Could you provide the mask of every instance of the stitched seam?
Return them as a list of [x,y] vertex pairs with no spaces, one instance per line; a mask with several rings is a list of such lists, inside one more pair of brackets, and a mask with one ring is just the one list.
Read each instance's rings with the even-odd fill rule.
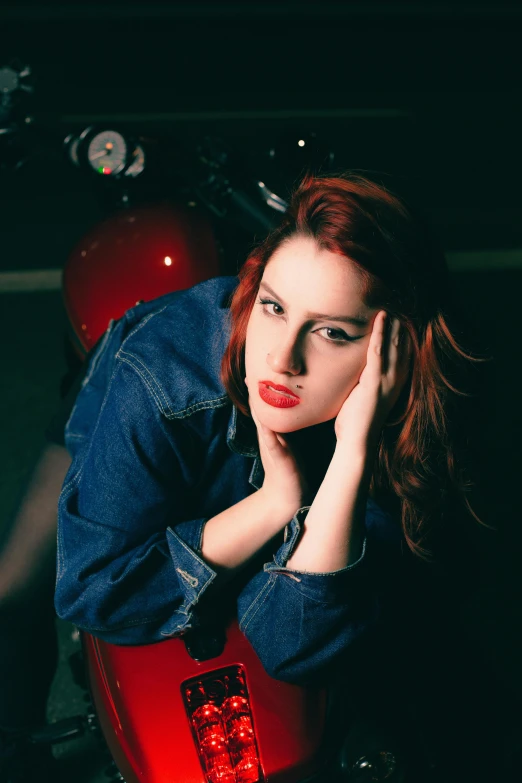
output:
[[149,320],[158,315],[166,309],[167,305],[164,305],[161,309],[150,313],[141,320],[138,324],[133,327],[127,336],[122,343],[122,347],[132,335],[136,334],[140,329],[144,327]]
[[254,600],[249,606],[242,617],[239,621],[239,625],[242,630],[243,623],[246,619],[248,615],[253,609],[258,601],[261,600],[263,593],[267,590],[270,585],[272,577],[269,573],[269,581],[265,585],[257,596]]
[[346,590],[346,599],[343,603],[341,600],[342,596],[338,595],[334,596],[333,600],[324,600],[313,596],[308,593],[306,587],[301,589],[298,585],[288,582],[289,588],[300,595],[301,597],[318,605],[325,606],[330,606],[333,604],[337,605],[348,606],[353,598],[354,598],[353,593],[348,587]]
[[[90,381],[97,367],[104,352],[109,338],[119,320],[111,319],[108,327],[98,347],[88,370],[81,383],[81,390],[83,390]],[[69,426],[77,409],[79,392],[78,394],[65,425],[64,432],[68,439],[73,438],[86,437],[72,433],[71,432]]]
[[119,351],[117,356],[120,360],[130,366],[142,380],[146,387],[147,387],[156,403],[157,406],[162,413],[164,413],[164,409],[160,400],[154,389],[145,375],[140,371],[139,367],[136,366],[130,361],[123,356],[121,356]]
[[[256,599],[245,613],[239,624],[242,631],[245,632],[261,607],[264,603],[275,586],[276,580],[270,576],[270,581],[265,586]],[[250,612],[251,614],[247,621],[245,623],[245,619]]]
[[178,568],[175,569],[187,583],[192,587],[197,587],[199,580],[195,577],[192,576],[187,572],[182,569]]
[[[57,534],[57,573],[55,583],[55,587],[59,576],[63,573],[64,567],[63,546],[64,548],[63,539],[63,534],[61,525],[58,525]],[[60,506],[60,501],[58,506]]]
[[302,580],[296,576],[291,573],[281,569],[282,570],[276,569],[272,569],[271,568],[270,573],[277,573],[285,576],[297,582],[301,582]]
[[67,483],[63,485],[61,492],[61,497],[65,494],[71,486],[77,483],[83,471],[83,464],[78,471]]
[[[192,405],[187,408],[177,412],[172,411],[167,398],[163,390],[159,385],[154,377],[142,362],[132,354],[120,350],[117,355],[117,358],[131,366],[142,379],[154,398],[159,408],[165,417],[169,420],[185,418],[200,410],[213,409],[226,406],[230,401],[227,395],[210,400],[206,400]],[[149,378],[153,381],[155,386],[160,393],[163,399],[163,404],[156,390],[153,386]],[[139,365],[144,368],[144,372],[142,372]]]
[[[102,412],[104,411],[109,393],[112,386],[112,383],[119,368],[118,362],[115,362],[114,368],[106,388],[101,405],[99,409],[95,425],[90,437],[90,442],[97,431]],[[67,426],[72,418],[74,411],[76,408],[77,402],[72,411],[66,426],[67,438],[68,436]],[[77,477],[79,478],[82,472],[83,465],[82,463],[82,468],[78,472]],[[61,490],[65,489],[65,487]]]
[[[96,356],[94,358],[93,363],[89,369],[89,372],[82,383],[82,387],[85,385],[92,375],[95,367],[99,362],[101,354],[109,335],[113,330],[116,324],[121,322],[127,315],[129,311],[128,311],[119,319],[111,319],[110,323]],[[123,340],[120,346],[120,350],[121,350],[129,338],[136,333],[153,317],[161,313],[166,307],[165,305],[161,310],[151,313],[143,318],[141,322],[132,328],[128,335]],[[114,371],[108,384],[112,381]],[[118,358],[119,350],[114,357]]]
[[191,415],[191,414],[200,410],[213,409],[226,406],[230,401],[228,396],[221,396],[221,397],[206,401],[194,404],[178,412],[173,413],[167,418],[184,418]]
[[[357,561],[343,568],[336,571],[326,572],[319,572],[307,571],[296,569],[289,569],[285,566],[279,564],[274,556],[274,561],[279,570],[286,572],[287,570],[297,574],[316,576],[337,576],[343,573],[347,573],[363,563],[363,558],[365,558],[367,546],[367,536],[364,537],[362,552]],[[271,568],[264,570],[272,571],[275,569]]]
[[186,630],[193,628],[190,622],[187,618],[186,622],[180,624],[176,626],[173,630],[169,631],[160,631],[161,636],[167,637],[171,638],[177,635],[182,636]]
[[206,523],[205,519],[200,526],[198,541],[196,547],[196,552],[198,555],[202,553],[202,543],[204,530]]
[[[178,536],[173,529],[169,526],[167,529],[171,534],[175,536],[177,542],[181,543],[184,549],[204,567],[205,571],[210,570],[207,564],[202,561],[190,547],[184,542],[182,538]],[[214,579],[215,573],[213,572],[209,574],[209,575],[198,594],[198,598],[201,595],[209,583]]]
[[[117,354],[117,358],[120,358],[130,364],[143,379],[153,394],[152,383],[153,383],[157,390],[155,397],[159,400],[159,394],[163,399],[164,406],[159,404],[160,409],[166,409],[166,411],[170,412],[170,407],[164,392],[148,368],[133,354],[126,352],[120,349]],[[136,363],[134,364],[126,357],[130,357]],[[149,379],[148,383],[145,376]]]

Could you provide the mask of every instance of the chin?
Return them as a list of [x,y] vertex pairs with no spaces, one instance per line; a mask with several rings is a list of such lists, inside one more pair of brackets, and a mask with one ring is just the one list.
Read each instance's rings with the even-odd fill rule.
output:
[[270,429],[281,434],[294,432],[314,425],[316,422],[306,421],[303,417],[299,415],[295,409],[284,409],[270,408],[269,410],[265,410],[261,413],[258,412],[258,417],[261,422]]

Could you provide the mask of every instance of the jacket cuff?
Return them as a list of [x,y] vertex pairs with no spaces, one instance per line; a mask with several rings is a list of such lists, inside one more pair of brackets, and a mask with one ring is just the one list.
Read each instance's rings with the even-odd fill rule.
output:
[[197,555],[201,557],[202,551],[202,542],[203,532],[207,519],[197,519],[193,520],[183,521],[175,525],[175,535],[183,541]]
[[[182,523],[174,529],[167,527],[167,542],[181,592],[184,597],[183,603],[179,611],[183,614],[188,614],[197,603],[204,592],[217,576],[216,572],[201,558],[196,550],[200,548],[201,533],[206,520],[198,520],[198,524],[190,523]],[[185,534],[193,544],[195,548],[191,547],[185,539]]]
[[329,572],[312,572],[290,569],[286,565],[296,548],[303,530],[304,522],[311,506],[305,506],[298,510],[289,524],[285,527],[284,541],[274,556],[273,561],[264,565],[264,570],[268,573],[277,574],[287,578],[290,583],[300,592],[317,601],[328,603],[332,601],[338,601],[346,594],[346,600],[354,599],[352,594],[344,591],[366,576],[367,550],[367,537],[365,536],[360,557],[353,563],[341,569]]
[[[304,506],[298,510],[289,524],[285,527],[284,536],[284,541],[274,556],[274,564],[279,568],[285,567],[285,570],[291,570],[286,568],[286,564],[293,554],[296,548],[303,530],[304,523],[311,506]],[[323,573],[319,572],[299,572],[295,571],[295,573],[304,573],[322,575],[328,575],[339,574],[352,569],[362,562],[366,551],[367,539],[365,535],[361,556],[353,563],[341,569],[335,571]]]

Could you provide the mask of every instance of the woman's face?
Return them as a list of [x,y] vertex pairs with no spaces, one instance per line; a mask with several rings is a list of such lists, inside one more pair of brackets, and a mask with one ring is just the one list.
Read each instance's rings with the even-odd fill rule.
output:
[[[266,266],[247,328],[245,351],[246,379],[249,392],[249,403],[262,423],[276,432],[287,433],[325,422],[336,417],[342,405],[358,381],[364,366],[374,318],[378,311],[367,307],[361,297],[361,283],[354,264],[350,260],[320,248],[311,237],[295,236],[273,254]],[[273,384],[287,388],[295,397],[269,390]]]

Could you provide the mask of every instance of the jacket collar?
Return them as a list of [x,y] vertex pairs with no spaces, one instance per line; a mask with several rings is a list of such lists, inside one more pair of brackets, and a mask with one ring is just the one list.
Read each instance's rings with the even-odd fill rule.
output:
[[243,456],[248,457],[255,458],[249,478],[249,483],[257,489],[262,487],[264,479],[264,470],[260,455],[255,424],[250,417],[246,417],[233,405],[227,433],[227,445],[234,452]]
[[259,449],[255,424],[251,418],[244,416],[233,404],[227,432],[227,446],[234,452],[243,456],[254,457],[259,457]]

